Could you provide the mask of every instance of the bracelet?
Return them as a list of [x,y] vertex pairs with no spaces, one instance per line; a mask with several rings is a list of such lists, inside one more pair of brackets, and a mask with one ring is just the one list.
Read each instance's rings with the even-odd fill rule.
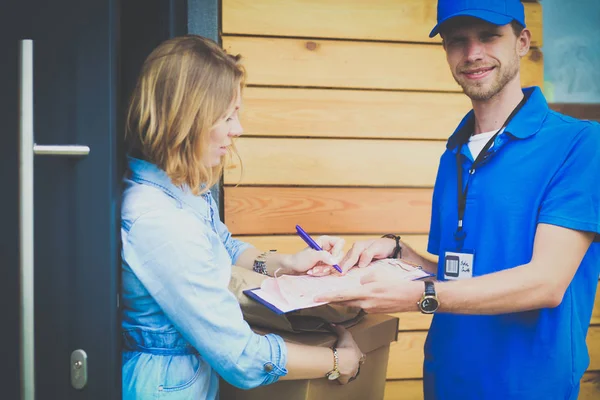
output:
[[337,348],[334,346],[335,347],[331,347],[331,349],[333,353],[333,358],[334,362],[333,369],[326,374],[327,379],[331,380],[335,380],[339,378],[341,374],[339,370],[339,361]]
[[268,273],[266,264],[267,256],[272,253],[276,253],[276,250],[269,250],[269,251],[261,253],[254,261],[253,266],[253,270],[258,273],[260,273],[264,275],[268,275]]
[[387,238],[394,239],[396,243],[393,253],[391,258],[402,258],[402,247],[400,243],[401,236],[396,235],[392,234],[387,234],[382,236],[382,238]]

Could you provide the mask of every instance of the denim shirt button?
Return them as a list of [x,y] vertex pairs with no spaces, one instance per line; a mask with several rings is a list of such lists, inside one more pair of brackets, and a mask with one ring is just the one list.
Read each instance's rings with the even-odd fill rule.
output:
[[264,365],[264,371],[269,372],[270,372],[274,369],[274,365],[271,363],[269,362]]
[[158,387],[158,391],[163,391],[163,385],[159,385]]

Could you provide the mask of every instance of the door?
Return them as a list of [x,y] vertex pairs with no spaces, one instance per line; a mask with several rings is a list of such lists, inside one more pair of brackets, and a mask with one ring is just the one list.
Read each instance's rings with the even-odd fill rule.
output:
[[[1,261],[0,299],[5,311],[2,323],[1,399],[86,399],[103,400],[120,398],[120,368],[118,302],[120,179],[118,145],[120,134],[118,116],[118,0],[20,0],[2,2],[0,6],[2,55],[0,66],[1,173],[4,189],[0,201],[3,221],[0,225]],[[42,147],[45,145],[80,145],[80,147]],[[71,355],[81,349],[79,363]],[[72,369],[78,379],[72,383]]]

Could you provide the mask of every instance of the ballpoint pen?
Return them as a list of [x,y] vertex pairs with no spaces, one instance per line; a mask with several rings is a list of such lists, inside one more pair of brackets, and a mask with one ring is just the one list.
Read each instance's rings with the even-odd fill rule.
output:
[[[304,231],[299,225],[296,225],[296,230],[298,234],[306,243],[306,244],[314,250],[321,251],[323,250],[312,238],[309,234]],[[333,266],[338,272],[343,273],[342,269],[336,264],[333,264]]]

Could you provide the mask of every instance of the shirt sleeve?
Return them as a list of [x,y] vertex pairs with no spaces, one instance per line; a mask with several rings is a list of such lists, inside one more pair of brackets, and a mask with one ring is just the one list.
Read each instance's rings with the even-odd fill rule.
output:
[[596,233],[596,240],[600,231],[600,124],[586,122],[587,126],[575,137],[562,164],[552,178],[542,201],[539,214],[538,222],[560,226],[575,230],[592,232]]
[[440,251],[440,241],[441,237],[440,226],[441,222],[440,217],[440,205],[439,201],[440,193],[439,195],[440,190],[439,186],[441,163],[440,161],[440,167],[438,167],[438,171],[434,187],[432,201],[432,205],[430,227],[428,238],[428,242],[427,251],[431,254],[435,255],[439,255]]
[[[239,304],[228,288],[231,272],[231,266],[226,257],[221,256],[214,250],[220,240],[211,229],[208,221],[204,223],[183,209],[150,211],[135,221],[123,243],[123,255],[124,259],[176,328],[223,379],[235,386],[247,389],[274,382],[286,374],[287,352],[285,344],[280,336],[270,334],[265,336],[255,334],[244,320]],[[225,259],[228,265],[222,265]]]
[[242,253],[249,248],[254,247],[250,244],[237,239],[233,238],[227,227],[220,219],[218,210],[216,205],[214,201],[213,202],[211,197],[209,203],[212,210],[212,213],[219,236],[230,256],[232,261],[232,264],[236,264],[237,260]]

